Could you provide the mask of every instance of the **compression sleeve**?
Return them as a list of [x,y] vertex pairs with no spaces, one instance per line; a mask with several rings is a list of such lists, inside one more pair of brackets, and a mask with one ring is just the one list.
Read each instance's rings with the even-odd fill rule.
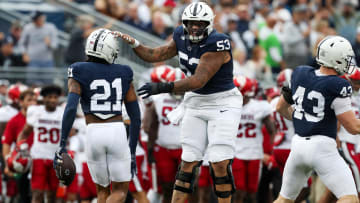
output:
[[80,98],[80,95],[76,94],[77,93],[70,92],[68,96],[67,103],[64,112],[62,120],[62,125],[61,134],[60,147],[64,149],[65,149],[68,137],[73,124],[76,116],[77,108],[78,103]]
[[131,102],[125,103],[125,107],[128,114],[130,118],[130,122],[129,133],[130,134],[129,138],[129,142],[130,150],[131,154],[135,154],[139,135],[140,131],[141,120],[140,115],[140,111],[139,106],[137,101],[135,101]]

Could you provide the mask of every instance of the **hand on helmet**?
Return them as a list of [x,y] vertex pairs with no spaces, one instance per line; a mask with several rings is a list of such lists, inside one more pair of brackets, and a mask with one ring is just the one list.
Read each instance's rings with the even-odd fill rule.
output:
[[127,43],[133,48],[136,48],[140,43],[134,38],[127,34],[123,34],[122,32],[116,31],[111,32],[113,33],[113,34],[116,38],[120,38]]

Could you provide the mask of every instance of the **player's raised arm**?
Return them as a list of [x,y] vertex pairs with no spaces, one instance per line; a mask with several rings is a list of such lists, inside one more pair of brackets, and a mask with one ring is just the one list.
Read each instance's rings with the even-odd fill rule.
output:
[[139,41],[127,34],[124,34],[120,32],[113,32],[114,35],[122,39],[132,47],[134,51],[137,55],[138,56],[145,61],[152,63],[155,62],[159,62],[167,60],[177,55],[177,52],[176,45],[173,39],[172,39],[165,45],[154,48],[152,48],[142,45]]
[[226,51],[222,51],[220,52],[208,52],[202,55],[200,59],[199,63],[196,69],[195,74],[182,80],[176,82],[164,83],[148,83],[139,89],[139,95],[144,95],[144,98],[154,94],[173,92],[176,93],[181,93],[198,89],[202,88],[215,74],[222,66],[224,64],[231,60],[230,52]]
[[230,52],[226,51],[221,51],[223,52],[208,52],[202,55],[200,59],[200,61],[196,69],[195,74],[190,77],[178,81],[174,83],[174,88],[173,88],[172,92],[179,93],[190,91],[202,88],[215,74],[222,66],[222,65],[226,63],[231,59]]

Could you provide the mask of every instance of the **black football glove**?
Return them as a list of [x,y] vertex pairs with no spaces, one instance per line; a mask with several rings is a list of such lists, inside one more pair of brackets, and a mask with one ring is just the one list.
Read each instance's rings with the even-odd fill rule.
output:
[[64,148],[59,148],[55,153],[54,161],[53,162],[53,166],[55,170],[57,166],[57,165],[62,163],[63,162],[61,154],[63,153],[67,153],[67,150]]
[[149,97],[149,96],[158,94],[163,93],[168,93],[172,91],[174,87],[174,83],[172,82],[168,83],[147,83],[137,90],[137,91],[142,98],[144,99]]
[[292,98],[292,93],[290,88],[286,86],[283,86],[281,90],[281,92],[284,98],[287,103],[292,105],[293,103],[294,105],[294,100]]
[[131,173],[132,179],[136,174],[137,176],[137,167],[136,160],[136,156],[137,155],[133,154],[131,156]]

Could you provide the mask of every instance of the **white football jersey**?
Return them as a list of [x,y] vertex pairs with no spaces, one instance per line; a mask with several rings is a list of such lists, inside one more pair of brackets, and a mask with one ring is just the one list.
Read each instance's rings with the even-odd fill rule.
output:
[[295,133],[293,123],[292,121],[287,119],[280,115],[280,113],[276,112],[276,106],[280,98],[281,97],[275,97],[270,103],[272,107],[273,111],[273,117],[275,121],[276,127],[276,128],[279,132],[283,132],[285,135],[283,140],[278,146],[274,146],[275,149],[290,149],[291,147],[291,142],[293,137]]
[[0,122],[7,122],[18,113],[18,110],[10,105],[7,105],[0,108]]
[[27,116],[26,120],[27,124],[33,126],[34,136],[34,141],[33,145],[31,149],[31,155],[33,159],[48,159],[52,160],[54,158],[54,154],[59,147],[60,138],[61,136],[61,130],[62,118],[64,109],[58,106],[54,112],[47,112],[44,105],[40,105],[38,106],[30,106],[27,111]]
[[172,149],[177,149],[181,148],[180,137],[180,125],[173,124],[168,120],[167,115],[170,112],[174,109],[179,105],[181,101],[174,98],[169,94],[161,94],[152,97],[154,103],[159,124],[158,134],[158,138],[155,143],[165,148]]
[[[347,142],[355,144],[359,143],[359,135],[353,135],[348,132],[347,131],[342,125],[341,125],[340,129],[338,133],[338,137],[340,141]],[[360,103],[360,95],[354,93],[351,98],[351,102],[352,110],[355,112],[356,118],[360,119],[359,113]]]
[[261,129],[262,129],[262,122],[264,118],[272,114],[272,109],[270,105],[267,101],[263,101],[252,99],[243,107],[241,115],[241,119],[238,131],[236,142],[236,153],[235,157],[239,159],[245,160],[249,160],[262,159],[263,157],[263,137]]

